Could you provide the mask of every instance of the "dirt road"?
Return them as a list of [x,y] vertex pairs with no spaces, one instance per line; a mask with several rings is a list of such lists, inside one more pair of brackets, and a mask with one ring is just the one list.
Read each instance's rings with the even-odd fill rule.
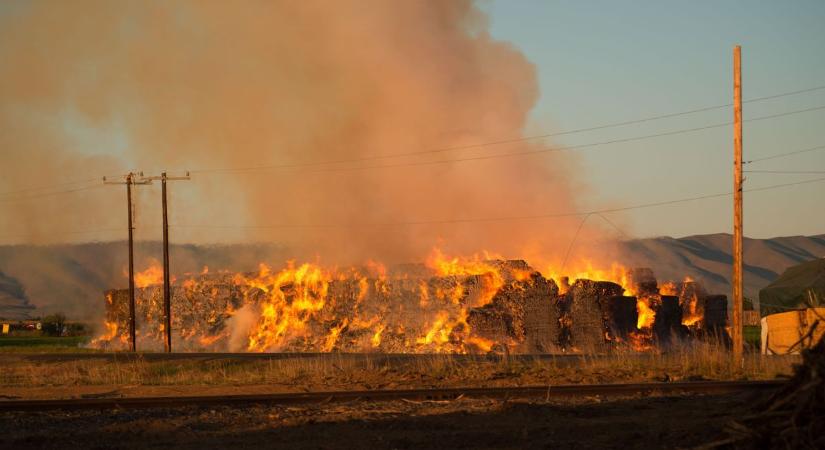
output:
[[575,402],[512,402],[461,399],[449,402],[412,402],[406,401],[316,405],[297,407],[268,406],[187,408],[91,412],[0,413],[0,448],[162,448],[191,449],[218,448],[384,449],[431,448],[441,449],[468,448],[686,448],[719,437],[725,422],[744,411],[749,402],[748,393],[738,395],[630,398],[606,402],[596,398]]

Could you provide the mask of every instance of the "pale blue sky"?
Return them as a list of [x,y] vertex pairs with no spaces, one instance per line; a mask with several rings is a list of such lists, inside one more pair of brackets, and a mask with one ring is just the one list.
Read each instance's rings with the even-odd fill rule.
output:
[[[743,90],[745,99],[825,85],[825,1],[553,1],[500,0],[483,2],[481,7],[489,13],[493,37],[514,43],[537,67],[542,95],[532,113],[528,135],[567,130],[729,103],[732,95],[732,48],[736,43],[743,47]],[[706,131],[592,148],[578,153],[583,157],[581,178],[592,187],[591,199],[620,206],[731,191],[732,138],[730,126]],[[825,182],[746,194],[745,233],[753,237],[825,233],[825,209],[822,204]],[[731,198],[724,198],[646,209],[615,216],[632,234],[641,236],[664,235],[678,236],[729,231],[731,226]],[[825,144],[825,110],[744,124],[744,159],[807,148]],[[726,109],[620,128],[553,138],[557,145],[574,145],[726,122],[732,120],[732,111]],[[825,89],[816,92],[744,105],[745,118],[825,105]],[[769,170],[825,170],[825,151],[814,152],[753,164],[747,168]],[[825,175],[748,174],[746,189],[814,178]]]

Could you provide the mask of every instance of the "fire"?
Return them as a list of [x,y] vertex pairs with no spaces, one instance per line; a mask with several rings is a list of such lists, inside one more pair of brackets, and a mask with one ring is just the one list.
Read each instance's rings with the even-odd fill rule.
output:
[[[434,270],[438,276],[460,276],[471,275],[478,276],[481,282],[482,290],[472,306],[483,306],[489,303],[504,284],[504,279],[499,269],[488,262],[491,256],[486,252],[483,259],[478,254],[468,258],[447,258],[440,249],[436,248],[431,253],[427,261],[427,266]],[[450,298],[456,304],[464,293],[459,287]],[[524,275],[519,274],[517,278]]]
[[277,350],[284,346],[287,340],[305,335],[307,330],[306,321],[323,308],[331,275],[315,265],[304,264],[296,268],[291,261],[284,270],[273,274],[268,266],[261,264],[258,275],[253,277],[246,277],[240,274],[236,275],[235,282],[244,288],[243,296],[250,300],[252,296],[263,295],[260,304],[260,320],[255,330],[248,338],[248,350],[253,351]]
[[[134,274],[135,287],[139,288],[143,288],[154,285],[158,285],[163,283],[163,270],[161,266],[155,262],[144,270]],[[173,277],[169,282],[174,282]]]
[[[195,321],[182,319],[182,314],[172,314],[173,341],[200,348],[227,348],[231,351],[270,352],[289,351],[378,351],[400,353],[473,353],[495,351],[522,351],[527,345],[524,316],[527,306],[516,301],[521,292],[555,292],[553,281],[563,296],[568,287],[562,280],[584,279],[613,282],[621,286],[625,296],[636,296],[637,321],[635,329],[618,336],[605,331],[605,340],[643,350],[653,345],[652,328],[660,295],[697,295],[690,278],[681,283],[666,283],[657,290],[655,282],[642,286],[637,268],[632,272],[618,262],[601,267],[589,260],[573,262],[563,271],[548,267],[542,276],[523,261],[496,259],[485,253],[464,257],[448,256],[435,247],[423,265],[408,264],[388,269],[381,263],[369,261],[362,266],[339,269],[311,263],[288,262],[280,269],[261,263],[256,273],[211,272],[206,266],[200,273],[189,274],[173,287],[173,297],[186,304],[190,311],[198,311],[203,302],[224,302],[209,305],[203,318]],[[157,289],[163,278],[162,268],[154,264],[136,275],[136,286],[146,289],[137,305],[150,328],[138,324],[138,333],[144,342],[160,341],[163,333],[157,302],[163,298]],[[95,343],[126,339],[122,323],[115,322],[124,303],[107,296],[107,302],[114,308],[121,308]],[[695,302],[685,305],[684,324],[694,325],[700,316]],[[563,309],[557,319],[560,326],[570,328],[572,321]],[[549,302],[560,302],[561,308],[571,300],[560,297]]]
[[638,314],[637,327],[639,330],[652,328],[655,317],[655,311],[651,307],[649,297],[639,297],[637,300],[637,310]]
[[592,260],[584,259],[570,265],[562,271],[549,265],[542,273],[546,278],[554,280],[564,294],[562,279],[566,278],[571,283],[578,279],[586,279],[613,282],[620,285],[625,291],[624,295],[631,296],[635,295],[628,276],[628,268],[621,264],[614,262],[610,264],[610,267],[604,268],[597,267]]
[[699,325],[704,318],[699,306],[699,296],[701,292],[697,291],[697,286],[692,278],[687,275],[681,283],[670,282],[664,283],[660,289],[663,295],[669,295],[678,296],[682,307],[683,315],[682,324],[689,327]]

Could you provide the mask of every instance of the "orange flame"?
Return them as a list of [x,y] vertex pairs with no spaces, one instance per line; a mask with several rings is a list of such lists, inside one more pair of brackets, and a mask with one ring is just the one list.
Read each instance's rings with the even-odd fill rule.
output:
[[[163,283],[163,270],[161,266],[156,263],[154,263],[143,271],[135,273],[134,277],[135,287],[140,288],[144,288],[149,286],[158,285]],[[174,279],[170,279],[170,282],[174,282]]]

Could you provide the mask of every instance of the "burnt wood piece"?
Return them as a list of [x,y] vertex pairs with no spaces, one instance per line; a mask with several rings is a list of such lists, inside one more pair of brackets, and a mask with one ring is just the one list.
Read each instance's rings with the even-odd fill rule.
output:
[[653,327],[654,338],[660,346],[665,346],[671,343],[674,337],[679,338],[683,337],[682,320],[682,310],[679,304],[679,296],[662,295],[655,308],[655,317]]
[[609,332],[612,339],[618,338],[622,340],[626,340],[631,332],[637,330],[638,314],[636,297],[626,296],[615,296],[607,298],[607,312]]

